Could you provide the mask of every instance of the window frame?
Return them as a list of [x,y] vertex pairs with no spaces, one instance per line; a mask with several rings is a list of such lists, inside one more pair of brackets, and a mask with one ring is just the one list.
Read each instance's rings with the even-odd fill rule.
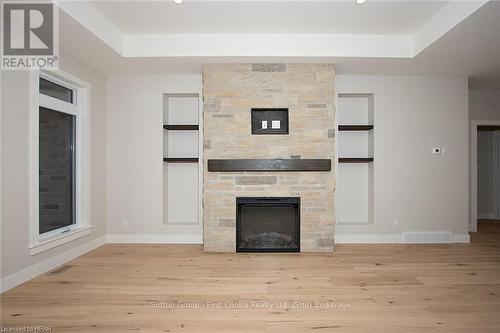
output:
[[[90,114],[89,110],[90,102],[90,84],[70,74],[58,70],[56,71],[36,71],[31,75],[30,102],[32,110],[30,120],[30,221],[30,243],[29,247],[31,255],[34,255],[90,234],[92,226],[90,222],[90,156],[89,152],[90,142]],[[75,223],[68,226],[62,227],[39,235],[39,107],[46,108],[75,116],[75,125],[74,204]],[[56,98],[39,93],[39,82],[40,78],[51,81],[67,88],[73,90],[73,103],[66,102]]]

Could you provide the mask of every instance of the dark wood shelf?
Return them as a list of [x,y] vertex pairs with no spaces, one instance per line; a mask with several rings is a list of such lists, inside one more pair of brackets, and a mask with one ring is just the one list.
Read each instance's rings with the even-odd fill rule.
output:
[[368,163],[373,162],[374,158],[370,157],[371,158],[338,158],[338,162],[341,163]]
[[338,130],[341,131],[368,131],[373,129],[375,127],[372,125],[338,125]]
[[479,125],[478,127],[477,125],[477,130],[480,131],[500,131],[500,126],[496,125]]
[[163,128],[167,130],[199,130],[199,125],[163,125]]
[[163,158],[163,161],[169,163],[196,163],[198,162],[198,158]]
[[211,172],[273,172],[302,171],[306,172],[311,171],[331,171],[331,159],[208,159],[208,171]]

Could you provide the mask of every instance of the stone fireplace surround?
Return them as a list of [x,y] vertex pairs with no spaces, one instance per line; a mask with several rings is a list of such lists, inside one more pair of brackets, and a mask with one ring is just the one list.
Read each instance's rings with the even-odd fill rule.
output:
[[[292,158],[313,159],[331,159],[333,164],[335,146],[334,136],[335,112],[334,67],[330,64],[210,64],[203,67],[203,98],[204,102],[203,117],[203,161],[204,165],[203,196],[204,250],[210,252],[236,252],[236,197],[300,197],[301,203],[301,237],[300,244],[301,252],[328,252],[334,249],[334,199],[335,183],[334,170],[317,172],[214,172],[207,170],[208,159],[288,159]],[[251,135],[251,108],[289,108],[289,135]]]

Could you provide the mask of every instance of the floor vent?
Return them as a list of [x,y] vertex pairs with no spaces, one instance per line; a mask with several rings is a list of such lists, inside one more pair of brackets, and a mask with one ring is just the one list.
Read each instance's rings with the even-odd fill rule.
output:
[[404,243],[452,243],[452,233],[448,231],[442,231],[440,232],[403,232],[401,235],[401,242]]
[[63,273],[61,272],[63,272],[72,267],[74,267],[71,265],[65,265],[61,266],[55,269],[50,272],[48,273],[52,275]]

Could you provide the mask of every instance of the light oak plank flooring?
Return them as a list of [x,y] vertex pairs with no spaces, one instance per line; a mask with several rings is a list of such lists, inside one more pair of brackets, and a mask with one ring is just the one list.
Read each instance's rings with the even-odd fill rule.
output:
[[105,245],[51,272],[36,278],[1,295],[1,323],[4,328],[44,325],[52,326],[52,332],[262,332],[283,333],[308,332],[500,332],[500,221],[480,221],[478,233],[472,234],[472,244],[436,245],[338,245],[333,254],[224,254],[204,253],[201,246],[177,245]]

